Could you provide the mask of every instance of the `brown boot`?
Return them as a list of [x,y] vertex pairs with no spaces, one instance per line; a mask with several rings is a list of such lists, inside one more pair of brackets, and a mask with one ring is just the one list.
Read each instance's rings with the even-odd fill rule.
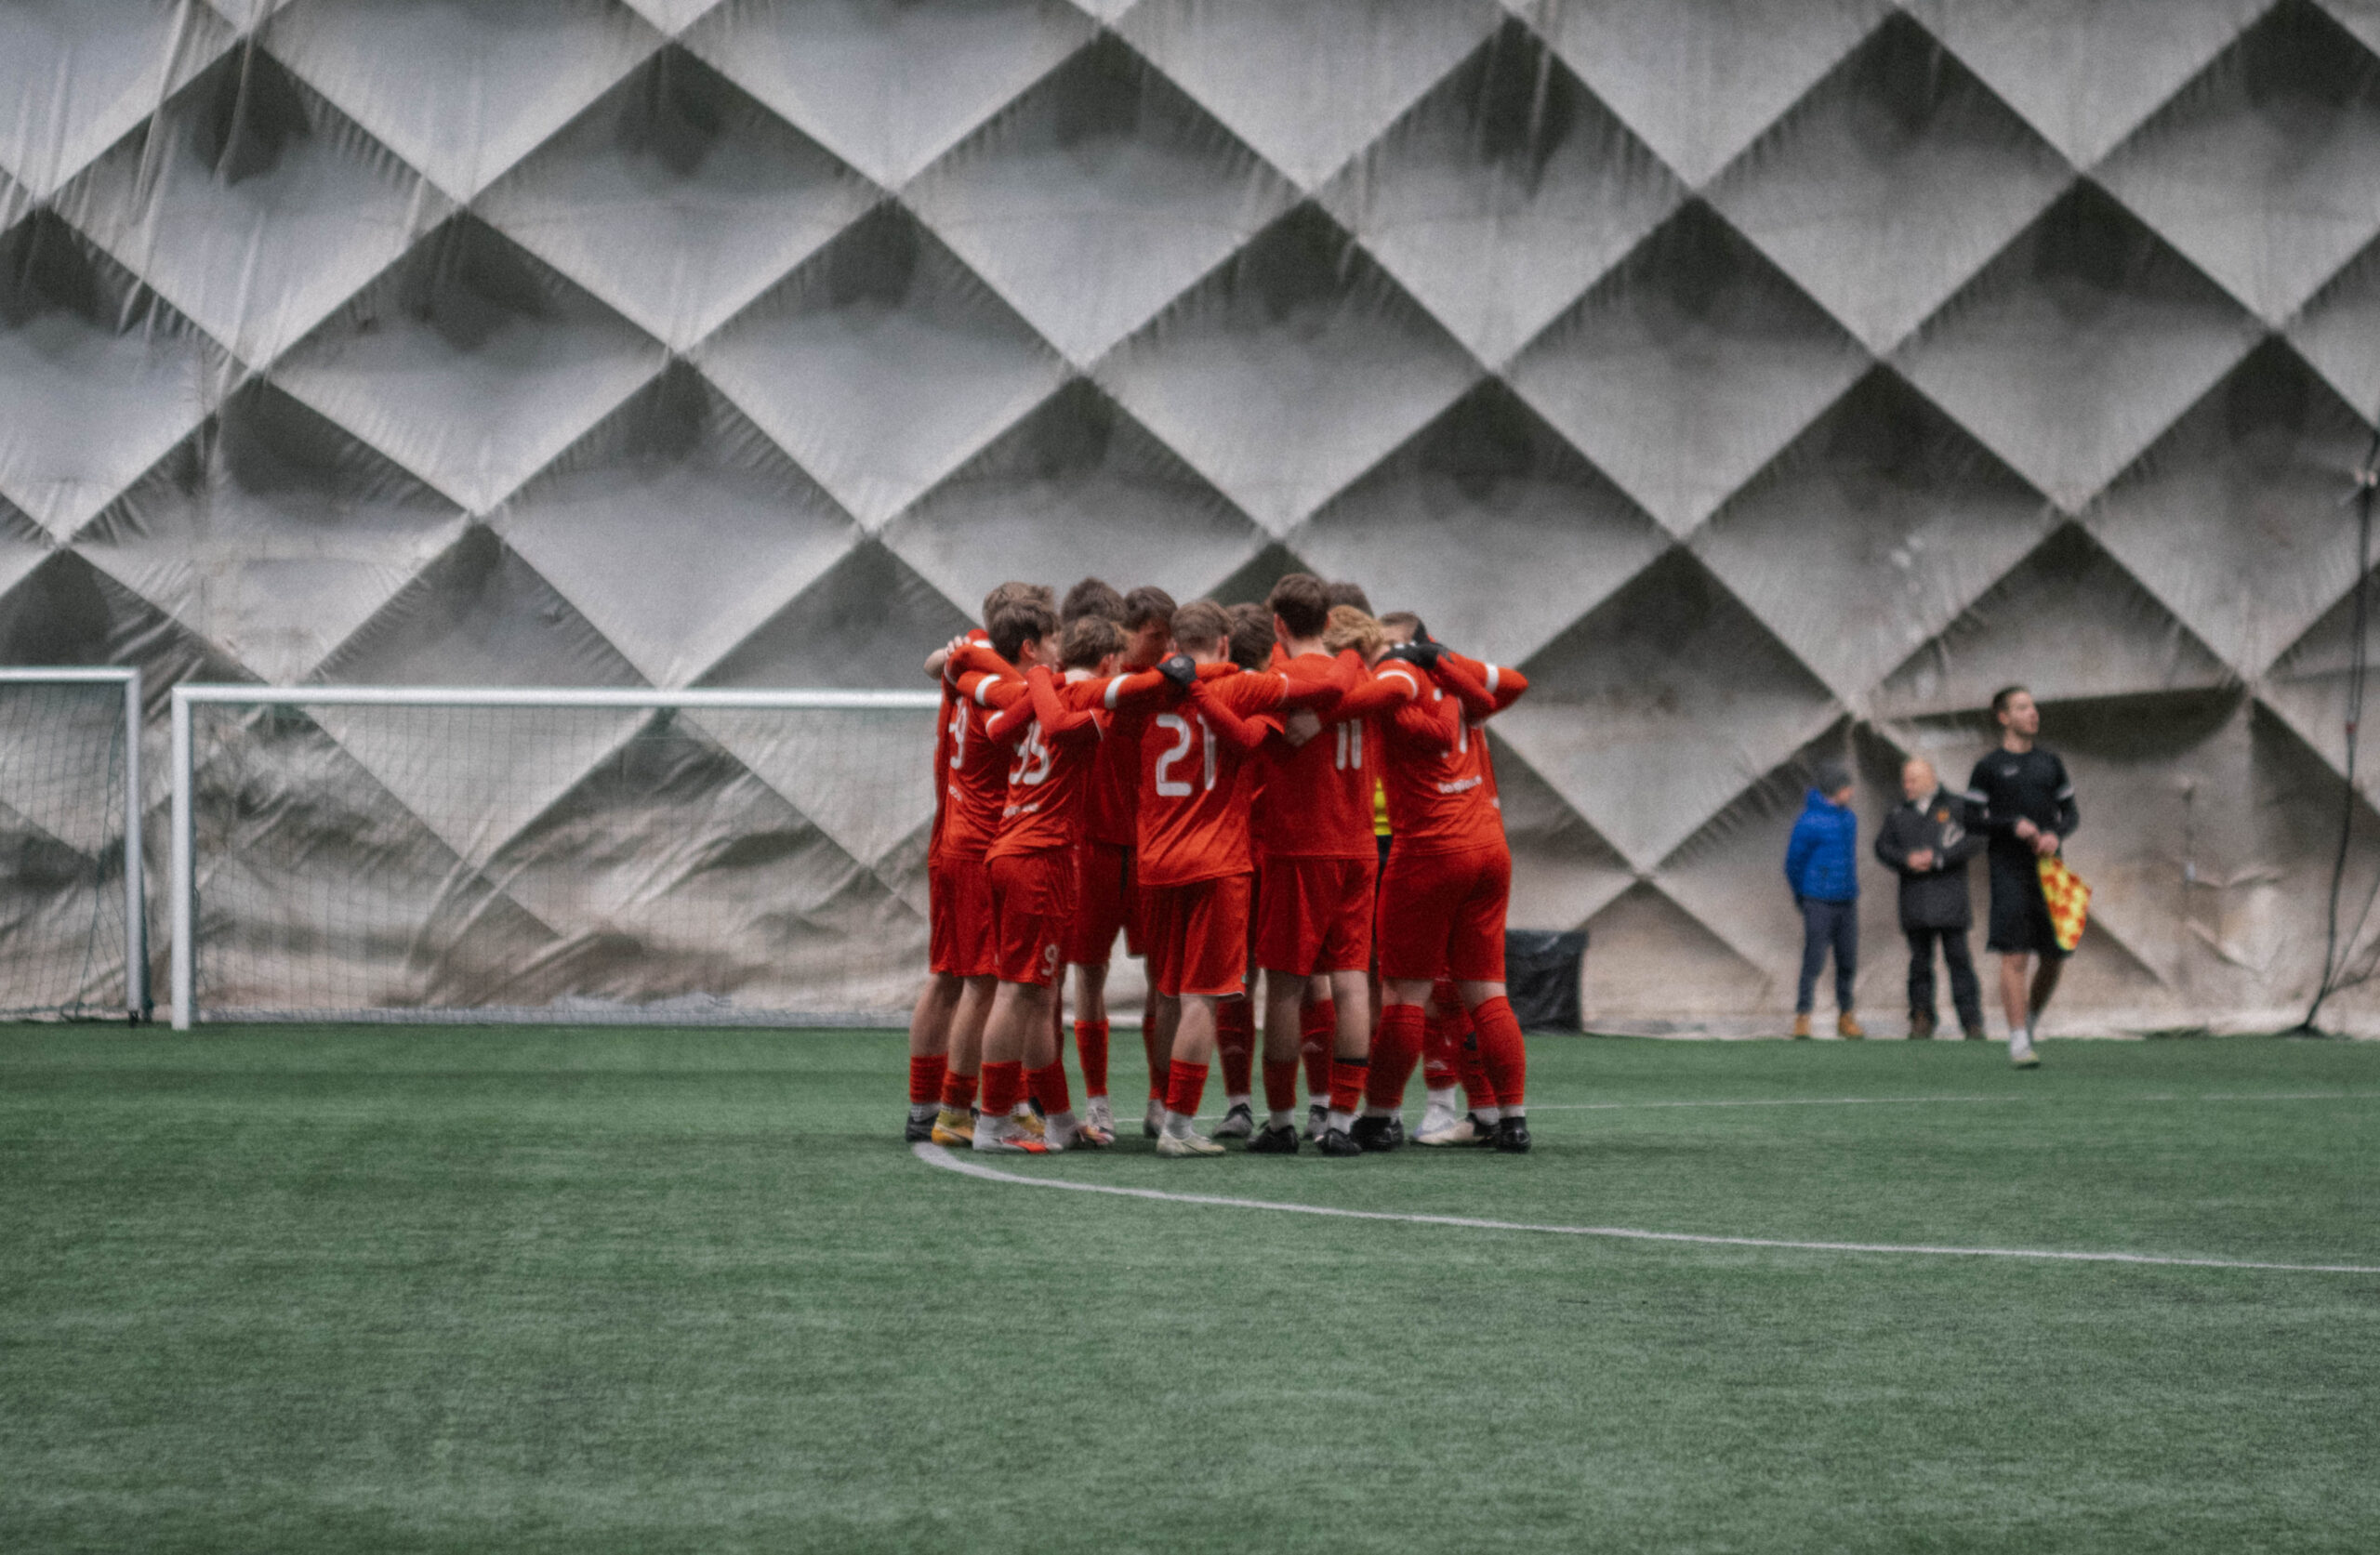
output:
[[1934,1013],[1926,1011],[1912,1011],[1910,1017],[1908,1035],[1909,1040],[1931,1040],[1936,1034],[1937,1021]]
[[1793,1039],[1808,1039],[1813,1035],[1811,1016],[1807,1013],[1799,1013],[1795,1016],[1791,1034]]
[[1847,1010],[1839,1013],[1836,1028],[1838,1036],[1846,1040],[1857,1040],[1864,1038],[1865,1033],[1853,1013]]

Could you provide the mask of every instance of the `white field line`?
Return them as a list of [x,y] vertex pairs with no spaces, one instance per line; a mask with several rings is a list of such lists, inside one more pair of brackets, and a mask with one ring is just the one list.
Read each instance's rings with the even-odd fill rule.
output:
[[2160,1093],[2113,1098],[2084,1096],[1960,1095],[1885,1097],[1785,1098],[1561,1103],[1529,1103],[1529,1112],[1558,1110],[1611,1110],[1805,1106],[1846,1106],[1882,1104],[1989,1104],[2064,1099],[2151,1102],[2349,1100],[2372,1099],[2380,1093],[2334,1092],[2298,1093]]
[[[1779,1098],[1553,1103],[1530,1102],[1527,1111],[1678,1109],[1917,1104],[1997,1104],[2058,1100],[2110,1100],[2107,1098],[2051,1093],[2032,1095],[1949,1095],[1884,1097]],[[2111,1099],[2137,1102],[2358,1100],[2380,1099],[2380,1092],[2307,1092],[2303,1093],[2158,1093]],[[1201,1116],[1197,1121],[1206,1124],[1220,1121],[1221,1114]]]
[[1538,1224],[1452,1216],[1365,1210],[1028,1177],[965,1160],[944,1147],[920,1142],[911,1147],[918,1158],[931,1166],[981,1180],[1179,1204],[1479,1230],[1654,1242],[1806,1251],[2001,1258],[2280,1272],[2380,1275],[2380,1266],[2302,1264],[2112,1252],[1820,1241],[1665,1232],[1628,1228]]

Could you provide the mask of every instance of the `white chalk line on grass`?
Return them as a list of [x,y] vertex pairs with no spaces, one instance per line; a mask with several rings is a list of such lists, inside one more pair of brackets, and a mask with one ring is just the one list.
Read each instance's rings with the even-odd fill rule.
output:
[[1777,1107],[1796,1106],[1845,1106],[1892,1104],[1998,1104],[2056,1100],[2114,1100],[2147,1102],[2344,1100],[2372,1099],[2376,1093],[2335,1092],[2299,1093],[2160,1093],[2111,1098],[2088,1095],[1950,1095],[1884,1097],[1783,1098],[1551,1103],[1530,1102],[1529,1111]]
[[918,1158],[931,1166],[985,1181],[1211,1207],[1223,1207],[1475,1230],[1711,1245],[1827,1252],[2001,1258],[2278,1272],[2380,1275],[2380,1266],[2304,1264],[2111,1252],[1798,1240],[1655,1231],[1631,1228],[1553,1225],[1442,1215],[1367,1210],[1169,1191],[1024,1176],[967,1160],[942,1146],[920,1142],[911,1148]]

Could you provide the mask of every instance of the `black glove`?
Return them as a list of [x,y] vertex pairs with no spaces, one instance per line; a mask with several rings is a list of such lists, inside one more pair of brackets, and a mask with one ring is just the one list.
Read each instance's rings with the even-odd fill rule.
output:
[[1159,673],[1183,691],[1187,691],[1197,678],[1197,665],[1186,654],[1175,653],[1162,661],[1156,666]]
[[1425,625],[1417,620],[1412,630],[1410,641],[1416,644],[1435,644],[1437,640],[1428,631]]
[[1411,663],[1426,669],[1434,669],[1443,652],[1442,646],[1433,641],[1417,640],[1391,648],[1382,657]]

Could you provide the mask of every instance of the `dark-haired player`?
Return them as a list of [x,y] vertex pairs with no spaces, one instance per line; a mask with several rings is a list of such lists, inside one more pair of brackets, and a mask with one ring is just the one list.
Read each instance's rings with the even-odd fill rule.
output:
[[1995,694],[1990,708],[2001,731],[2000,746],[1976,763],[1966,797],[1979,807],[1978,823],[1987,832],[1990,903],[1988,949],[2001,954],[2001,992],[2010,1032],[2010,1061],[2019,1068],[2039,1065],[2032,1032],[2058,983],[2067,954],[2057,943],[2039,875],[2039,860],[2057,853],[2080,823],[2074,789],[2058,755],[2039,746],[2040,709],[2027,688],[2010,685]]
[[[1096,615],[1077,620],[1059,639],[1054,613],[1035,604],[1007,611],[993,622],[991,653],[1023,668],[1024,695],[991,695],[1001,705],[986,725],[991,738],[1012,751],[1000,833],[987,852],[994,904],[998,983],[985,1032],[982,1114],[972,1141],[977,1151],[1038,1150],[1044,1146],[1015,1127],[1013,1116],[1027,1079],[1047,1111],[1048,1148],[1112,1143],[1112,1132],[1072,1115],[1062,1057],[1053,1038],[1052,1002],[1063,966],[1063,942],[1073,916],[1077,855],[1094,752],[1103,735],[1105,709],[1164,692],[1166,680],[1151,673],[1130,681],[1113,675],[1124,645],[1121,630]],[[951,657],[964,689],[978,686],[974,672],[998,674],[1000,665],[982,665],[982,650],[961,649]],[[1053,661],[1063,666],[1064,680],[1051,672]]]
[[[1141,954],[1140,897],[1134,857],[1141,735],[1155,708],[1140,705],[1120,706],[1110,713],[1107,731],[1095,759],[1080,862],[1075,924],[1066,951],[1076,982],[1076,1038],[1085,1074],[1087,1114],[1110,1131],[1116,1127],[1106,1087],[1110,1023],[1104,996],[1113,948],[1121,931],[1128,954]],[[1119,623],[1126,639],[1120,667],[1129,674],[1148,670],[1172,652],[1171,622],[1177,606],[1170,595],[1154,586],[1141,586],[1121,597]],[[1161,1124],[1165,1084],[1170,1072],[1171,1023],[1162,1021],[1153,995],[1144,1014],[1144,1056],[1150,1078],[1145,1128],[1153,1135]]]
[[988,707],[961,694],[942,674],[951,652],[965,642],[989,645],[988,624],[998,613],[1018,602],[1048,602],[1047,586],[1011,581],[993,588],[983,602],[984,623],[929,657],[924,672],[944,684],[935,747],[936,806],[928,855],[930,973],[913,1011],[910,1028],[910,1108],[906,1137],[912,1143],[923,1137],[946,1145],[970,1141],[983,1029],[994,989],[991,902],[985,853],[997,833],[1004,793],[1005,758],[984,734]]
[[1385,708],[1395,688],[1348,690],[1357,661],[1329,653],[1324,642],[1330,610],[1327,586],[1310,574],[1292,573],[1277,581],[1267,600],[1281,652],[1276,666],[1293,684],[1339,685],[1343,694],[1325,708],[1291,715],[1282,736],[1271,742],[1263,800],[1257,809],[1261,860],[1256,959],[1264,971],[1266,1000],[1264,1074],[1269,1120],[1249,1147],[1255,1153],[1291,1153],[1297,1150],[1296,1086],[1301,1049],[1310,1035],[1304,1012],[1317,979],[1329,991],[1330,1064],[1327,1113],[1315,1136],[1327,1154],[1360,1153],[1349,1135],[1369,1062],[1368,984],[1377,864],[1371,816],[1372,775],[1367,754],[1368,695]]
[[1183,688],[1183,702],[1156,714],[1143,738],[1138,822],[1138,862],[1145,892],[1144,939],[1154,990],[1180,1001],[1167,1101],[1157,1149],[1163,1156],[1186,1157],[1220,1154],[1223,1148],[1192,1127],[1216,1042],[1216,1007],[1223,999],[1244,993],[1250,877],[1250,811],[1256,752],[1272,727],[1265,717],[1285,708],[1336,701],[1341,687],[1295,688],[1281,675],[1243,671],[1228,658],[1230,620],[1223,607],[1203,600],[1182,607],[1173,617],[1172,633],[1183,655],[1160,667]]

